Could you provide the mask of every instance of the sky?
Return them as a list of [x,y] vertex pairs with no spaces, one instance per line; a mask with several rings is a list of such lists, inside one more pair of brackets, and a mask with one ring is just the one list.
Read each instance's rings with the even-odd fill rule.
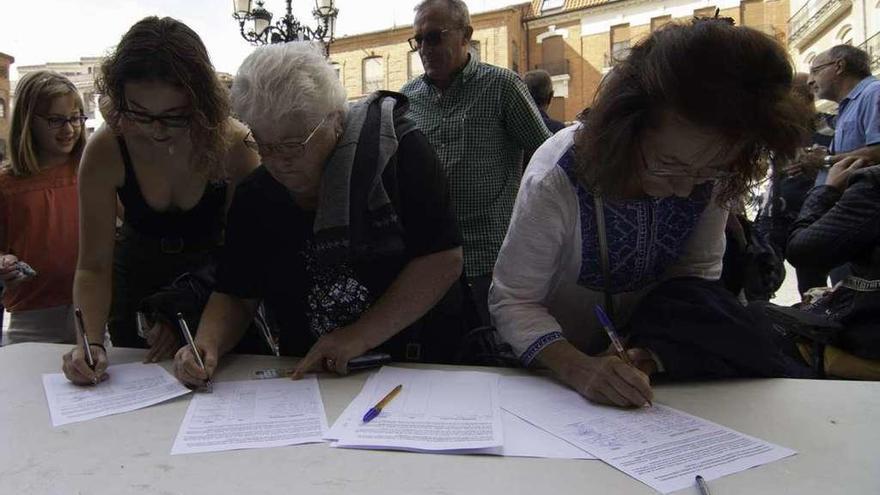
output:
[[[0,18],[0,51],[16,58],[10,74],[12,80],[17,80],[17,65],[36,65],[52,62],[78,61],[80,57],[105,55],[133,23],[146,16],[153,15],[174,17],[190,26],[202,37],[217,70],[233,74],[253,47],[240,37],[238,23],[232,18],[233,0],[4,0],[3,14]],[[416,0],[336,0],[339,13],[337,20],[337,37],[411,24]],[[293,14],[302,22],[314,28],[317,24],[311,14],[315,0],[293,0]],[[465,0],[473,14],[527,1],[497,0]],[[265,0],[265,7],[278,19],[285,13],[285,0]]]

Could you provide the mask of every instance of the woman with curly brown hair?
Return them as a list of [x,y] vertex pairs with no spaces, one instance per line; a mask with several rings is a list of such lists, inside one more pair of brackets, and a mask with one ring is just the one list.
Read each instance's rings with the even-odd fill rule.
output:
[[[248,130],[230,117],[227,91],[219,81],[200,37],[187,26],[172,18],[147,17],[133,25],[102,64],[97,83],[108,125],[98,130],[85,148],[79,177],[80,197],[80,248],[73,294],[75,305],[80,308],[97,364],[94,370],[88,368],[79,345],[65,355],[63,369],[70,381],[90,384],[106,377],[107,358],[102,345],[106,320],[113,346],[138,347],[152,346],[147,360],[171,357],[179,345],[175,330],[156,321],[143,339],[137,334],[135,313],[142,299],[173,281],[179,275],[210,262],[221,241],[225,212],[236,184],[258,166],[258,156],[243,143]],[[124,219],[114,241],[116,216]]]
[[[691,23],[668,25],[634,46],[628,58],[618,63],[601,86],[589,113],[580,125],[567,128],[548,140],[535,154],[524,175],[509,229],[496,264],[489,303],[496,327],[527,365],[539,364],[552,370],[561,380],[591,400],[621,406],[641,406],[653,399],[649,375],[662,371],[672,377],[757,375],[775,373],[780,364],[770,337],[751,330],[744,309],[716,283],[721,273],[727,206],[764,174],[767,153],[792,156],[802,136],[802,103],[791,96],[792,69],[784,48],[765,34],[718,19],[698,19]],[[594,310],[603,305],[617,325],[628,330],[630,351],[626,357],[602,351],[609,345]],[[753,369],[730,355],[736,345],[752,347]]]

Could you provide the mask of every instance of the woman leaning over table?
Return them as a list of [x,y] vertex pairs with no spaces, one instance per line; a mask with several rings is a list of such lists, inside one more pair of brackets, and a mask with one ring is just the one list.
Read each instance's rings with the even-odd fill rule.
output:
[[[86,146],[80,172],[80,249],[74,285],[74,304],[81,308],[97,368],[90,369],[79,345],[63,356],[63,371],[74,383],[92,383],[106,377],[107,357],[103,348],[105,320],[108,324],[113,346],[151,347],[147,360],[171,357],[179,346],[176,328],[155,321],[148,332],[146,341],[137,335],[135,314],[142,300],[174,280],[177,276],[210,263],[221,240],[226,208],[236,184],[257,166],[258,156],[242,142],[248,130],[230,117],[227,90],[220,84],[201,39],[189,27],[171,18],[148,17],[133,25],[101,67],[97,82],[108,124],[97,131]],[[114,241],[117,201],[123,206],[124,222]]]
[[[791,96],[792,68],[783,47],[770,37],[752,29],[733,26],[729,20],[713,18],[666,26],[635,46],[626,60],[620,62],[602,85],[586,120],[551,137],[536,153],[525,173],[507,235],[497,261],[489,303],[495,325],[527,365],[547,367],[561,380],[591,400],[621,406],[642,405],[653,399],[649,376],[662,370],[672,377],[758,375],[781,373],[781,361],[769,336],[761,334],[740,305],[716,283],[721,271],[727,205],[764,174],[767,152],[790,157],[800,141],[802,104]],[[613,353],[603,352],[608,342],[593,310],[597,304],[603,304],[606,287],[612,295],[619,327],[628,323],[631,367]],[[595,196],[605,199],[601,210],[606,224],[610,278],[602,277]],[[737,360],[737,351],[752,354]]]

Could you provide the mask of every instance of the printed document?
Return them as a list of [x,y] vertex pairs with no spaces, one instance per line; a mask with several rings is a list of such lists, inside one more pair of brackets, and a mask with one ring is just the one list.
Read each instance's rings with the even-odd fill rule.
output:
[[[437,453],[464,454],[481,454],[525,457],[571,459],[596,459],[591,454],[533,425],[509,412],[502,409],[501,413],[503,437],[503,444],[501,448],[474,449],[437,451]],[[369,409],[370,405],[362,405],[353,400],[327,433],[324,438],[333,441],[332,446],[338,446],[339,432],[343,430],[345,425],[353,421],[360,422],[363,415],[363,408]],[[375,375],[371,375],[368,379],[365,389],[371,387]]]
[[189,389],[180,384],[174,377],[157,364],[130,363],[107,367],[109,378],[103,382],[93,386],[79,386],[69,382],[63,374],[43,374],[42,378],[53,426],[59,426],[139,409],[152,405],[189,393]]
[[[339,447],[402,449],[418,451],[437,451],[487,449],[499,448],[503,445],[501,412],[499,402],[498,375],[481,372],[457,372],[433,370],[419,370],[384,367],[367,381],[360,393],[338,419],[333,431]],[[363,415],[398,385],[403,385],[400,393],[384,408],[379,416],[367,423],[362,422]]]
[[771,444],[677,410],[656,403],[653,407],[629,410],[593,404],[575,392],[549,379],[540,377],[502,377],[502,406],[518,416],[591,453],[603,461],[663,493],[693,486],[696,474],[710,480],[794,455],[793,450]]
[[296,382],[287,378],[225,382],[215,382],[212,394],[195,394],[191,402],[172,448],[171,455],[240,449],[273,447],[320,442],[327,429],[326,417],[317,380],[313,374]]

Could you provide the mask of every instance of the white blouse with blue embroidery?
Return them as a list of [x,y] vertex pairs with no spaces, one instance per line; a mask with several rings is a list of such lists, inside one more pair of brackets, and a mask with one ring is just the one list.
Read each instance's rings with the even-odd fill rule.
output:
[[[489,303],[494,325],[527,366],[545,346],[564,338],[586,352],[594,352],[603,334],[592,307],[602,302],[604,283],[599,266],[592,193],[577,184],[571,172],[573,155],[571,150],[577,126],[571,126],[557,133],[536,151],[524,174],[507,234],[495,265]],[[640,299],[658,282],[673,277],[691,276],[714,280],[720,277],[725,243],[724,232],[728,211],[717,205],[709,184],[697,186],[688,198],[669,197],[606,202],[605,211],[609,248],[612,289],[619,324],[623,324]]]

